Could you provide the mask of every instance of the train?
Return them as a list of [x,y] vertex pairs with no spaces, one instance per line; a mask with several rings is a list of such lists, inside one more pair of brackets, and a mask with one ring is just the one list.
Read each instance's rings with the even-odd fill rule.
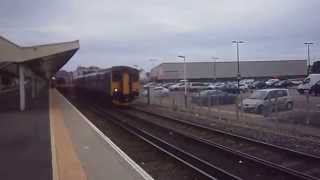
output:
[[74,87],[76,91],[81,93],[82,95],[93,96],[98,99],[106,101],[116,105],[124,106],[128,106],[138,95],[139,97],[140,87],[139,72],[137,69],[127,66],[114,66],[107,69],[103,69],[96,72],[89,73],[81,76],[73,80],[74,82]]

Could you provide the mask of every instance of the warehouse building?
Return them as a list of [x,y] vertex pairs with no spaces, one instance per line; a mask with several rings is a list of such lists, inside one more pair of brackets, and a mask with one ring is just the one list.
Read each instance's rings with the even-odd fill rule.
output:
[[[272,77],[283,78],[294,78],[305,77],[307,70],[307,60],[274,60],[272,61],[241,61],[239,66],[241,78],[268,78]],[[237,62],[233,61],[227,61],[223,62],[186,62],[186,75],[187,79],[192,80],[210,80],[215,79],[219,80],[224,79],[235,79],[237,76]],[[184,72],[183,71],[184,67],[184,63],[163,63],[151,69],[151,78],[158,81],[172,81],[179,80],[183,79]]]

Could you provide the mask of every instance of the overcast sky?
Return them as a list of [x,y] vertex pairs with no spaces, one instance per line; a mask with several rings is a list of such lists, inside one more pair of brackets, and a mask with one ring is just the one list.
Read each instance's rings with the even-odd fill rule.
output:
[[240,46],[240,58],[244,60],[306,59],[305,41],[317,42],[311,47],[311,58],[320,60],[320,0],[186,0],[54,0],[0,0],[0,34],[12,41],[24,46],[80,39],[80,49],[64,68],[71,71],[79,65],[95,65],[103,67],[108,67],[114,65],[137,65],[148,70],[153,65],[148,59],[158,59],[157,64],[161,62],[179,62],[177,55],[187,55],[187,61],[208,61],[212,56],[219,57],[221,61],[236,60],[236,50],[231,40],[243,40],[249,42]]

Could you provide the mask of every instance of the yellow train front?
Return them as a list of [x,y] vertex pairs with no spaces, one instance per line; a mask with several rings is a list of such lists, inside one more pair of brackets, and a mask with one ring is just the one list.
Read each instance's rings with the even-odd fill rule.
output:
[[139,96],[140,85],[139,76],[139,71],[136,69],[130,67],[118,66],[116,67],[112,67],[112,73],[111,77],[112,81],[111,82],[111,87],[110,94],[112,98],[112,103],[116,104],[117,105],[127,105],[132,101],[136,98],[135,97]]
[[75,87],[77,92],[83,96],[111,102],[117,105],[126,106],[130,104],[139,94],[140,88],[139,71],[134,68],[126,66],[116,66],[106,69],[100,70],[100,71],[83,75],[75,79]]

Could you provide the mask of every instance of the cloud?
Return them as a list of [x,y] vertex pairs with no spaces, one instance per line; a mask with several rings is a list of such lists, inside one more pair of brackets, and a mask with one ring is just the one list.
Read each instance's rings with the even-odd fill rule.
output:
[[[183,54],[189,57],[189,61],[206,60],[213,56],[217,56],[224,60],[231,60],[235,58],[235,49],[231,41],[237,39],[249,41],[241,47],[241,59],[305,59],[305,48],[302,42],[310,40],[320,43],[318,9],[320,1],[316,0],[310,0],[306,2],[299,0],[226,0],[222,1],[216,0],[139,0],[135,1],[123,0],[114,1],[108,0],[95,1],[85,0],[35,0],[31,3],[23,0],[2,0],[0,8],[0,33],[21,45],[29,45],[80,39],[81,49],[65,67],[67,69],[73,69],[78,65],[98,65],[104,67],[122,64],[137,64],[144,68],[150,69],[151,64],[147,59],[156,58],[160,61],[175,61],[178,54]],[[312,58],[320,57],[319,45],[315,44],[312,48]]]

